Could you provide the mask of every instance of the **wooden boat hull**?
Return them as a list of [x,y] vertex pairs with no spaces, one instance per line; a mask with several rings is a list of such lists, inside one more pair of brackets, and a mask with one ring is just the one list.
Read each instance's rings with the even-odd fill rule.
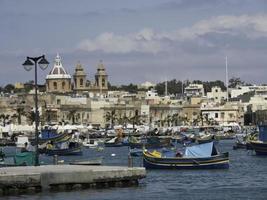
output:
[[256,153],[258,155],[267,155],[267,143],[263,143],[256,141],[251,141],[250,144],[252,148]]
[[144,152],[143,155],[143,164],[145,168],[150,169],[228,169],[229,167],[229,157],[228,153],[224,153],[219,155],[209,157],[201,158],[179,158],[181,157],[175,158],[160,158],[151,156],[148,154]]

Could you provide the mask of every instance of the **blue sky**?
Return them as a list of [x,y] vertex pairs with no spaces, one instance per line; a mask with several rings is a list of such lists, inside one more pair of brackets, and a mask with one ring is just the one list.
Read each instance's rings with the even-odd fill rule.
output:
[[[267,51],[267,1],[262,0],[129,0],[29,0],[0,0],[0,62],[1,74],[0,85],[17,82],[24,82],[33,78],[33,72],[25,72],[21,65],[27,56],[36,56],[45,54],[50,62],[50,70],[57,52],[61,55],[63,64],[69,73],[73,74],[75,65],[79,60],[83,65],[90,79],[93,78],[98,61],[102,58],[110,76],[109,80],[112,84],[131,83],[140,83],[146,81],[157,82],[174,78],[182,80],[189,79],[214,80],[218,79],[224,80],[225,63],[224,58],[228,55],[229,67],[229,76],[237,76],[251,83],[266,83]],[[49,70],[39,73],[39,82],[43,84],[45,76]]]

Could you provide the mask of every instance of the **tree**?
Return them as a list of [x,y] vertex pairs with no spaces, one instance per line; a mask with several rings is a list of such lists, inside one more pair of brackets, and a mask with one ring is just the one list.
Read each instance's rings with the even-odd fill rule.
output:
[[238,77],[233,77],[229,80],[229,84],[228,87],[231,88],[235,88],[237,86],[241,86],[245,85],[245,82],[243,81]]
[[22,115],[26,115],[26,113],[23,107],[18,107],[16,110],[18,122],[19,126],[21,123],[21,119]]
[[27,118],[30,122],[31,125],[35,120],[35,112],[34,111],[30,111],[26,116]]
[[107,112],[105,115],[105,117],[106,121],[110,121],[111,128],[115,127],[114,126],[114,123],[117,118],[117,116],[115,111],[114,108],[111,112]]
[[69,119],[72,119],[72,124],[75,124],[75,117],[77,110],[73,109],[69,111],[68,116]]
[[[169,81],[167,81],[167,91],[168,89],[168,94],[172,94],[174,95],[181,94],[183,90],[182,89],[183,83],[180,81],[175,80],[177,79],[173,79]],[[163,82],[156,84],[155,89],[159,95],[163,95],[165,94],[166,82],[166,81],[164,82]]]
[[174,126],[178,126],[178,123],[180,119],[180,117],[178,113],[176,113],[172,115],[171,120],[171,121]]
[[15,88],[14,85],[10,84],[7,84],[4,88],[4,92],[8,93],[12,93],[13,92]]
[[134,122],[133,123],[133,128],[134,130],[136,123],[137,125],[141,124],[141,117],[138,113],[138,110],[135,110],[135,115],[134,116],[130,118],[130,121]]
[[108,82],[108,90],[114,91],[115,90],[119,90],[119,87],[115,86],[110,84],[110,82]]
[[138,89],[138,86],[131,83],[128,85],[123,85],[122,84],[121,89],[130,93],[137,93]]
[[119,116],[121,117],[117,118],[118,124],[123,125],[125,126],[127,123],[128,122],[131,120],[125,115],[123,117]]
[[10,115],[8,114],[1,114],[0,117],[3,121],[3,126],[7,125],[6,124],[6,120],[9,120]]
[[167,122],[168,127],[170,127],[170,123],[172,122],[172,116],[171,115],[167,115],[165,119],[164,118],[164,122]]

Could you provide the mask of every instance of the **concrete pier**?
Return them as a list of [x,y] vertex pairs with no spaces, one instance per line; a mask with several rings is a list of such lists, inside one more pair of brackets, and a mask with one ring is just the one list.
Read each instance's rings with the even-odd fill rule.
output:
[[65,190],[81,188],[94,188],[115,187],[135,185],[138,184],[139,179],[145,178],[146,172],[144,168],[139,168],[133,167],[133,168],[114,166],[92,166],[70,165],[45,165],[43,166],[38,166],[12,167],[0,168],[0,195],[17,194],[17,193],[32,192],[47,190]]

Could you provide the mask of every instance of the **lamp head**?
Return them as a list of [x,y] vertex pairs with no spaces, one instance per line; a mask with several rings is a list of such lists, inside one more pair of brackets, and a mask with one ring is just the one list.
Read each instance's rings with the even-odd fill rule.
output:
[[26,60],[23,64],[22,64],[24,68],[26,71],[30,71],[32,68],[32,67],[34,64],[29,58],[28,56]]
[[49,63],[45,58],[44,54],[41,59],[38,63],[40,68],[43,70],[44,70],[48,67]]

